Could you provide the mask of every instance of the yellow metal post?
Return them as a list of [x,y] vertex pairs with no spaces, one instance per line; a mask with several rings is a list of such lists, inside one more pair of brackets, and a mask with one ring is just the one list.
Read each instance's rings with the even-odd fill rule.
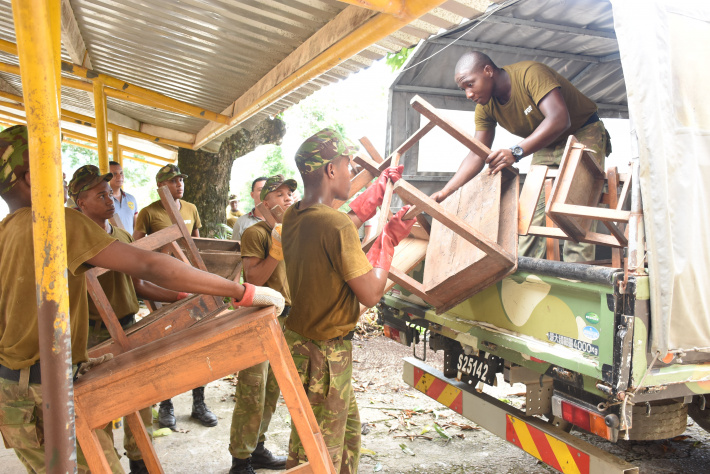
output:
[[47,472],[75,473],[76,467],[71,346],[67,276],[66,236],[62,177],[58,87],[59,49],[56,33],[60,27],[59,8],[49,8],[49,0],[13,0],[12,5],[19,59],[23,72],[22,85],[28,118],[30,169],[32,187],[33,237],[42,381],[43,407],[52,407],[44,412],[45,460]]
[[102,174],[109,172],[109,166],[107,134],[107,122],[106,99],[103,88],[105,88],[99,79],[93,81],[93,89],[96,123],[98,152],[99,158],[99,168]]
[[115,128],[111,130],[112,134],[112,142],[111,140],[112,147],[112,151],[113,161],[117,162],[122,165],[122,155],[120,150],[119,139],[119,133]]

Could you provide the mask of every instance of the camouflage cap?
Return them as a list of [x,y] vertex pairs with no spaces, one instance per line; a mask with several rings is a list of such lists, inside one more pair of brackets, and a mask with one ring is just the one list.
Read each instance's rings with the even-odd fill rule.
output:
[[177,166],[173,164],[167,164],[161,168],[156,175],[156,181],[158,184],[165,181],[172,179],[176,177],[182,177],[183,179],[188,177],[188,175],[182,174]]
[[268,178],[263,187],[260,194],[260,199],[263,201],[267,195],[269,193],[279,188],[280,186],[285,185],[289,187],[292,192],[297,189],[297,182],[293,179],[286,179],[282,174],[278,174]]
[[238,201],[238,198],[236,194],[230,194],[228,200],[230,201],[228,202]]
[[68,186],[68,190],[71,197],[76,201],[77,196],[82,192],[91,189],[103,181],[110,181],[113,177],[112,173],[101,174],[99,168],[93,165],[85,165],[76,170]]
[[29,148],[27,127],[24,125],[16,125],[0,132],[0,195],[4,195],[8,191],[16,184],[17,180],[29,171]]
[[296,163],[299,170],[302,175],[308,174],[319,169],[340,155],[352,155],[357,151],[357,147],[355,146],[334,129],[329,128],[325,128],[305,140],[296,153],[295,158]]

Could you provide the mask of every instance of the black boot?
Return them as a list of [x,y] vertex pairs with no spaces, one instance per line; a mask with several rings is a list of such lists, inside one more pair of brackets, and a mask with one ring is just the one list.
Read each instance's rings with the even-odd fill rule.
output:
[[129,474],[148,474],[147,468],[143,460],[129,460],[129,470],[130,468]]
[[232,465],[229,474],[256,474],[251,464],[251,458],[241,459],[233,457],[232,460]]
[[199,387],[192,390],[193,399],[193,403],[191,417],[197,419],[206,427],[215,427],[218,423],[217,417],[206,407],[204,400],[204,387]]
[[166,427],[174,430],[176,425],[176,419],[174,415],[174,408],[171,400],[169,399],[164,401],[160,402],[159,411],[158,421],[161,428],[165,428]]
[[276,470],[285,469],[287,458],[286,456],[277,456],[272,453],[265,447],[263,442],[257,444],[257,447],[251,457],[251,464],[255,469],[262,468]]

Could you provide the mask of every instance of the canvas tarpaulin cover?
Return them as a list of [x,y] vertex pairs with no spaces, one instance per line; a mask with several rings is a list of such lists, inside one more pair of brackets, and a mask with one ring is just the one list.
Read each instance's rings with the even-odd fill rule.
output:
[[615,27],[627,90],[630,115],[638,138],[640,166],[640,178],[647,243],[651,306],[651,350],[664,356],[668,351],[710,351],[710,214],[710,99],[707,86],[710,75],[707,47],[710,42],[710,2],[667,0],[612,0]]

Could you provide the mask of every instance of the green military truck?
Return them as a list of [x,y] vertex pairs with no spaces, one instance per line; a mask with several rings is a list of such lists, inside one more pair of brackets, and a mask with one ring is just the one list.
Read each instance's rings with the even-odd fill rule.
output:
[[[688,415],[707,431],[710,424],[710,338],[710,254],[707,249],[709,192],[704,184],[710,176],[710,108],[700,86],[710,67],[698,64],[693,53],[710,39],[708,6],[679,5],[663,0],[639,3],[610,1],[518,3],[481,22],[477,29],[451,33],[421,45],[391,89],[390,142],[394,143],[420,125],[407,110],[396,108],[418,93],[439,108],[470,110],[474,107],[453,88],[415,82],[453,69],[456,59],[468,48],[482,49],[500,65],[531,58],[549,62],[598,103],[601,116],[630,117],[633,125],[629,233],[626,264],[616,268],[519,257],[517,272],[441,314],[418,297],[397,286],[385,296],[378,307],[386,336],[413,347],[414,356],[404,360],[403,378],[407,383],[562,472],[639,472],[636,468],[568,433],[572,426],[607,439],[655,440],[673,437],[685,432]],[[521,411],[476,389],[501,379],[526,385],[526,404]],[[429,194],[442,186],[450,174],[418,170],[416,152],[405,159],[405,178]],[[444,351],[444,367],[433,367],[426,363],[427,350]],[[576,3],[586,5],[583,18],[567,10]],[[421,282],[423,265],[409,274]],[[406,123],[405,131],[397,131],[398,123]],[[598,259],[607,257],[598,246]],[[446,45],[446,53],[433,56]],[[589,57],[595,50],[598,63]],[[542,35],[547,42],[535,42]]]

